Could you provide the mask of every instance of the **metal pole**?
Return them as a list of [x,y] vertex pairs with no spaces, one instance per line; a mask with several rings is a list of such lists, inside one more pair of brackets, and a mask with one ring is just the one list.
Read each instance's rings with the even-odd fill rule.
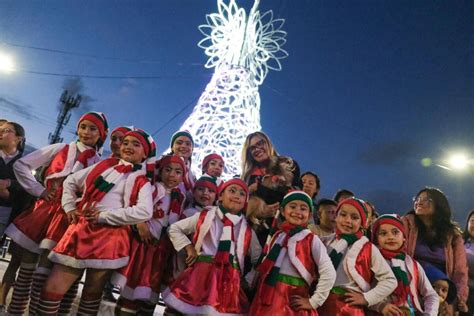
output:
[[62,103],[60,114],[59,112],[57,120],[57,125],[54,132],[49,134],[49,143],[52,144],[62,142],[63,138],[60,136],[63,128],[69,121],[71,115],[70,111],[74,108],[78,108],[82,99],[81,95],[77,95],[74,97],[68,95],[68,91],[65,89],[60,98],[60,102]]

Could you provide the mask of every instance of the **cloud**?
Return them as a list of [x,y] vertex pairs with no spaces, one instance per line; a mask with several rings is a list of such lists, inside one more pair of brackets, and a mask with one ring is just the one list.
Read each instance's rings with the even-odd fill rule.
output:
[[62,89],[67,90],[70,95],[80,94],[84,90],[84,86],[81,78],[79,77],[67,77],[63,82]]
[[414,141],[410,140],[395,140],[393,141],[381,142],[372,144],[367,150],[362,152],[359,156],[360,161],[366,164],[371,165],[378,164],[382,165],[393,164],[405,161],[410,158],[418,154],[420,150],[420,147]]
[[23,104],[19,101],[8,97],[4,97],[0,96],[0,109],[23,117],[30,120],[42,121],[40,118],[31,111],[31,106],[30,106]]
[[[81,78],[79,77],[68,77],[63,81],[62,88],[63,90],[67,90],[68,96],[75,97],[80,94],[81,98],[81,102],[79,108],[81,109],[80,113],[91,111],[93,106],[93,102],[97,100],[86,94],[86,89]],[[59,102],[57,108],[59,112],[62,106],[62,102]]]

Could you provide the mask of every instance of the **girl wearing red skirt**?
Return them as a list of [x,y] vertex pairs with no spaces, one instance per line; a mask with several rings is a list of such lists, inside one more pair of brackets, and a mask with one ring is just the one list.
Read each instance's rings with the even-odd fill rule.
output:
[[[182,313],[189,314],[224,315],[240,315],[248,313],[249,307],[249,301],[242,288],[245,257],[249,255],[251,263],[256,263],[261,253],[261,248],[255,234],[251,229],[242,213],[248,198],[248,190],[246,185],[241,179],[232,179],[220,185],[219,206],[209,207],[194,215],[170,226],[169,235],[174,247],[178,251],[184,248],[187,254],[186,263],[189,267],[182,273],[172,285],[163,292],[163,299],[168,306]],[[189,234],[194,234],[193,243],[187,238]]]
[[[96,314],[100,304],[103,288],[112,271],[128,264],[130,251],[129,226],[151,218],[153,210],[151,185],[146,175],[145,159],[153,159],[156,149],[153,141],[149,135],[141,130],[134,130],[126,133],[121,148],[121,159],[111,157],[95,165],[71,175],[65,180],[62,203],[71,224],[61,240],[51,252],[48,258],[55,264],[42,291],[38,309],[39,315],[56,315],[63,296],[82,273],[86,269],[86,280],[77,314]],[[82,192],[82,198],[78,201],[78,192]]]
[[[41,288],[50,271],[51,265],[47,258],[50,249],[54,247],[61,238],[69,224],[61,203],[64,179],[70,174],[94,164],[100,160],[98,152],[104,143],[107,136],[108,127],[105,115],[99,112],[88,112],[80,118],[77,127],[78,140],[69,144],[52,144],[36,151],[18,160],[13,167],[18,181],[28,193],[39,198],[32,211],[21,214],[8,227],[5,233],[16,243],[24,249],[18,277],[8,311],[12,314],[23,315],[28,301],[33,274],[35,272],[33,287],[31,291],[31,314],[34,312]],[[34,178],[31,171],[43,167],[44,186]],[[38,268],[36,266],[40,254],[42,254]]]
[[431,285],[421,265],[415,260],[406,254],[406,235],[405,228],[401,219],[397,214],[386,214],[381,216],[373,223],[372,230],[372,240],[378,247],[397,278],[398,284],[396,289],[390,296],[385,298],[382,302],[371,307],[371,310],[378,312],[373,314],[386,316],[395,315],[438,315],[439,301],[438,295]]
[[[303,316],[318,315],[316,309],[321,306],[328,296],[336,278],[336,273],[325,247],[318,237],[306,228],[313,210],[313,203],[311,197],[302,191],[292,191],[285,196],[281,203],[282,210],[281,214],[284,220],[279,229],[265,246],[263,261],[257,268],[260,274],[256,295],[251,307],[249,315],[298,315]],[[310,290],[315,285],[315,291]]]
[[336,234],[321,238],[326,245],[329,256],[336,270],[337,274],[335,283],[328,298],[318,310],[319,315],[353,316],[365,315],[365,308],[379,303],[393,292],[397,286],[397,281],[389,266],[376,246],[371,243],[364,235],[362,228],[366,226],[367,212],[364,201],[354,198],[347,198],[340,202],[336,211]]
[[183,181],[180,185],[180,189],[182,192],[186,192],[185,194],[189,200],[191,200],[192,194],[192,190],[194,183],[196,179],[193,173],[191,168],[192,162],[192,156],[194,148],[194,141],[192,136],[188,130],[184,130],[175,132],[171,137],[170,146],[171,152],[167,155],[176,155],[184,159],[185,164],[186,168],[186,174],[183,178]]
[[155,186],[154,210],[152,219],[136,225],[137,229],[132,238],[130,260],[127,266],[115,272],[112,282],[121,287],[121,294],[117,307],[117,315],[152,315],[159,298],[162,285],[168,284],[167,276],[171,274],[173,270],[172,256],[175,251],[166,233],[169,225],[175,223],[181,218],[185,196],[178,187],[185,175],[186,167],[182,158],[175,155],[163,157],[160,162],[160,168],[158,176],[160,180]]

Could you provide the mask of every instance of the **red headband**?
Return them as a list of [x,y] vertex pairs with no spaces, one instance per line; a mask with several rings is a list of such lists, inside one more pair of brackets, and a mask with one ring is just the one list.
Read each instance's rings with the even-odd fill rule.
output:
[[336,215],[337,215],[342,206],[346,204],[351,205],[355,207],[359,213],[361,217],[361,228],[365,228],[367,221],[367,211],[365,206],[365,202],[359,199],[355,198],[348,198],[343,200],[339,203],[336,211]]
[[95,125],[96,125],[99,130],[100,140],[104,143],[107,136],[107,131],[108,129],[105,116],[101,113],[92,112],[88,112],[81,116],[81,117],[78,122],[77,127],[78,129],[82,121],[87,120],[91,122]]
[[246,200],[248,200],[249,194],[248,188],[245,182],[238,178],[233,178],[235,179],[231,179],[221,184],[219,188],[219,194],[220,194],[229,186],[234,184],[238,185],[243,188],[246,194]]
[[139,140],[143,147],[144,149],[145,155],[147,158],[149,154],[151,149],[151,146],[147,139],[142,134],[137,131],[129,131],[125,133],[124,138],[128,136],[130,136],[134,137]]
[[194,185],[193,191],[198,187],[205,187],[212,191],[217,193],[218,192],[216,183],[211,181],[209,178],[200,177],[202,178],[198,179]]
[[180,165],[182,167],[183,171],[183,175],[185,175],[186,171],[186,167],[183,159],[180,157],[176,155],[167,155],[162,158],[159,163],[159,167],[162,168],[172,163],[176,163]]
[[214,153],[206,156],[203,160],[202,164],[201,169],[203,172],[207,172],[207,165],[211,160],[215,159],[220,160],[224,163],[224,159],[218,154]]
[[379,229],[382,224],[389,224],[394,226],[398,228],[403,234],[406,239],[406,231],[402,221],[401,221],[400,217],[396,214],[386,214],[381,216],[374,222],[374,223],[372,227],[372,241],[376,242],[377,234]]
[[116,132],[120,132],[124,134],[125,134],[130,131],[131,131],[131,129],[125,126],[118,126],[120,127],[116,127],[111,133],[111,135],[115,134]]

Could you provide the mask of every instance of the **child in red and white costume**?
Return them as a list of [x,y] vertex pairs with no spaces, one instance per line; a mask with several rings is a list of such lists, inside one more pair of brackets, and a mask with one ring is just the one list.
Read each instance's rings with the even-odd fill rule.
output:
[[[61,238],[68,226],[68,220],[61,204],[64,179],[70,174],[92,165],[100,160],[98,153],[107,138],[108,126],[105,114],[98,112],[88,112],[79,119],[77,127],[78,140],[69,144],[52,144],[34,152],[18,160],[13,167],[18,181],[28,193],[39,198],[31,212],[25,212],[18,216],[5,232],[13,240],[24,249],[19,275],[22,282],[17,282],[9,309],[10,314],[22,314],[25,310],[32,278],[35,270],[34,283],[31,292],[31,312],[34,312],[35,303],[39,297],[39,293],[52,265],[47,258],[49,252]],[[31,171],[39,168],[44,167],[44,186],[35,179]],[[39,254],[42,254],[39,267],[35,269]]]
[[[247,313],[249,308],[249,302],[241,286],[241,281],[245,267],[244,262],[246,256],[250,256],[250,262],[256,263],[261,253],[261,249],[255,233],[251,229],[242,213],[245,208],[248,197],[248,189],[245,183],[239,179],[232,179],[222,184],[219,195],[219,205],[207,208],[189,218],[180,221],[170,226],[169,233],[173,245],[177,251],[185,248],[187,255],[186,262],[189,266],[168,289],[163,292],[163,298],[166,304],[182,313],[189,314],[224,315],[242,315]],[[193,243],[187,236],[194,233]]]
[[[279,229],[265,246],[263,260],[257,268],[260,274],[257,290],[249,315],[318,315],[316,310],[327,298],[336,278],[336,273],[325,247],[319,238],[307,228],[313,209],[313,203],[311,197],[302,191],[292,191],[285,196],[281,203],[283,222]],[[313,293],[309,290],[317,283]]]
[[434,316],[438,315],[439,299],[437,294],[431,285],[421,265],[406,253],[406,235],[405,228],[402,221],[398,215],[394,214],[381,215],[373,224],[372,229],[372,240],[379,248],[382,254],[392,269],[398,281],[398,285],[395,291],[381,302],[371,307],[371,309],[385,316],[396,315],[419,315]]
[[190,217],[197,213],[202,211],[204,208],[215,205],[216,200],[217,196],[218,187],[215,181],[214,177],[201,176],[196,182],[193,189],[193,201],[192,205],[184,210],[183,215],[185,218]]
[[[201,176],[195,183],[193,190],[193,201],[191,205],[183,211],[182,217],[187,218],[192,216],[200,212],[207,207],[216,206],[217,191],[218,192],[214,177]],[[186,252],[182,250],[177,253],[177,257],[175,263],[175,269],[174,276],[176,277],[187,268],[186,261]],[[190,234],[189,238],[193,238]],[[168,307],[167,311],[170,309]]]
[[223,172],[225,167],[225,163],[223,157],[215,153],[207,155],[203,160],[202,163],[201,168],[203,175],[204,176],[211,177],[215,177],[217,186],[221,185],[223,181],[221,178],[221,176]]
[[196,178],[192,171],[192,155],[194,147],[194,141],[192,136],[189,131],[178,131],[173,134],[171,139],[170,146],[172,155],[176,155],[183,158],[186,166],[186,175],[183,179],[183,182],[180,186],[181,191],[188,193],[189,197],[192,195],[192,189],[194,185]]
[[[153,140],[146,132],[136,129],[126,133],[121,148],[121,159],[111,157],[93,166],[72,174],[65,180],[62,202],[71,224],[63,237],[50,254],[49,258],[55,265],[42,291],[38,309],[39,314],[52,316],[56,313],[63,296],[86,268],[86,280],[77,314],[96,314],[99,307],[103,288],[113,269],[121,268],[128,263],[130,249],[129,226],[151,218],[153,209],[151,185],[147,177],[146,159],[153,160],[156,150]],[[82,192],[82,198],[78,199],[78,192]]]
[[112,282],[121,287],[121,295],[118,302],[117,315],[127,315],[131,314],[152,315],[159,298],[162,285],[169,285],[164,274],[172,272],[173,264],[172,257],[175,252],[166,233],[167,228],[181,218],[185,196],[178,187],[185,175],[186,167],[182,158],[175,155],[163,157],[160,163],[160,168],[158,177],[161,181],[155,184],[156,190],[154,201],[154,210],[152,219],[136,225],[137,231],[133,235],[131,243],[131,258],[127,266],[115,272]]
[[327,248],[329,256],[337,272],[335,284],[327,300],[318,310],[319,315],[335,315],[340,316],[365,315],[364,307],[371,307],[379,303],[392,293],[397,286],[397,281],[390,267],[376,246],[371,243],[364,235],[362,228],[366,226],[367,212],[364,201],[354,198],[349,198],[341,201],[338,206],[336,213],[336,234],[321,238]]
[[110,135],[110,145],[111,153],[112,151],[111,157],[120,158],[120,148],[123,141],[124,136],[127,132],[132,130],[132,128],[127,126],[119,126],[112,130],[111,134]]
[[[110,147],[111,153],[110,157],[120,158],[120,148],[123,141],[124,136],[127,132],[132,130],[133,127],[123,126],[119,126],[114,128],[110,134]],[[113,294],[113,289],[114,289],[113,285],[109,282],[107,282],[104,288],[103,299],[107,301],[115,303],[116,299]]]

